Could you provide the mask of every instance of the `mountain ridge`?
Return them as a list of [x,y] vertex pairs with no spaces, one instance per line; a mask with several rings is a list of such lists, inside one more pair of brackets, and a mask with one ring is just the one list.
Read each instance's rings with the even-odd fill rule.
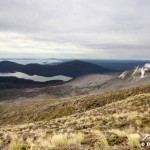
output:
[[87,62],[82,61],[78,60],[74,60],[74,61],[65,62],[60,64],[54,65],[49,65],[31,64],[23,65],[8,61],[4,61],[0,62],[0,71],[1,73],[16,72],[21,72],[25,73],[29,75],[39,75],[48,77],[58,75],[63,75],[71,77],[76,77],[88,74],[95,73],[111,73],[116,71],[114,70],[102,67],[98,65]]

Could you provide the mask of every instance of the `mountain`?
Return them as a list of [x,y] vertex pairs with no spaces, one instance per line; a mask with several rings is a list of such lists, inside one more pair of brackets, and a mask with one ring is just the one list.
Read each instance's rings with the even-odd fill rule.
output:
[[64,82],[61,80],[55,80],[44,82],[38,82],[31,80],[26,79],[22,79],[15,77],[0,77],[0,90],[5,89],[11,89],[11,88],[16,90],[16,89],[20,88],[18,89],[23,88],[31,88],[44,87],[49,86],[60,85]]
[[76,60],[68,62],[67,62],[55,65],[49,65],[31,64],[24,65],[18,64],[13,62],[5,61],[0,62],[0,71],[1,73],[16,72],[21,72],[25,73],[29,75],[37,75],[49,77],[59,75],[63,75],[71,77],[76,77],[88,74],[97,73],[102,73],[100,74],[107,73],[115,72],[115,70],[113,70],[106,68],[102,67],[98,65],[87,62]]
[[145,65],[140,67],[138,66],[133,70],[129,71],[125,71],[121,74],[120,75],[119,77],[123,79],[128,78],[139,79],[137,80],[144,78],[146,78],[150,76],[150,64],[149,63],[145,64]]

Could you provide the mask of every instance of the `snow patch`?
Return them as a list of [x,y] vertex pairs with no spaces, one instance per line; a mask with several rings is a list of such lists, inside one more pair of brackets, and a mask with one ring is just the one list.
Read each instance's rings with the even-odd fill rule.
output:
[[138,73],[139,73],[139,66],[137,66],[132,74],[132,76],[133,76]]
[[148,63],[144,65],[145,68],[149,70],[150,70],[150,64]]
[[146,72],[150,70],[150,64],[146,63],[148,64],[146,64],[142,67],[138,67],[140,66],[136,67],[136,68],[133,73],[132,76],[137,75],[135,74],[140,74],[140,78],[144,78],[146,74]]
[[123,72],[120,76],[119,74],[119,78],[124,79],[128,73],[128,71]]

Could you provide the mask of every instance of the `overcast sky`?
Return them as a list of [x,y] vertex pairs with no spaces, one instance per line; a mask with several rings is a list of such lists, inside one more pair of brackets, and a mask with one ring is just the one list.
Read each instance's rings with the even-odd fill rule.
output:
[[60,58],[77,58],[122,59],[150,59],[150,0],[0,0],[0,57],[34,57],[53,58],[51,57]]

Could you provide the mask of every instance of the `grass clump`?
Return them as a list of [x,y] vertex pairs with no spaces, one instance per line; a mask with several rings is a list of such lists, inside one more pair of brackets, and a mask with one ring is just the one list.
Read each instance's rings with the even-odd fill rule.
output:
[[120,137],[126,137],[127,135],[128,134],[124,131],[122,131],[118,129],[112,129],[108,131],[111,132],[119,136]]
[[29,150],[31,148],[29,146],[21,144],[19,141],[15,140],[11,142],[9,146],[8,150]]
[[107,141],[104,135],[104,134],[99,131],[94,131],[94,133],[95,133],[97,137],[97,141],[94,145],[94,150],[109,150],[109,146]]
[[73,134],[74,133],[70,134],[60,134],[54,135],[51,139],[50,144],[51,142],[51,147],[62,147],[72,145],[80,145],[81,143],[84,139],[84,135],[83,133],[79,133]]
[[128,145],[132,148],[140,148],[140,135],[135,133],[136,134],[131,134],[127,135],[128,141]]
[[52,148],[53,147],[62,147],[68,145],[68,141],[67,134],[57,134],[59,135],[54,135],[51,139]]
[[69,143],[72,144],[79,144],[80,145],[84,139],[85,135],[82,133],[77,133],[75,134],[71,134],[70,137]]

